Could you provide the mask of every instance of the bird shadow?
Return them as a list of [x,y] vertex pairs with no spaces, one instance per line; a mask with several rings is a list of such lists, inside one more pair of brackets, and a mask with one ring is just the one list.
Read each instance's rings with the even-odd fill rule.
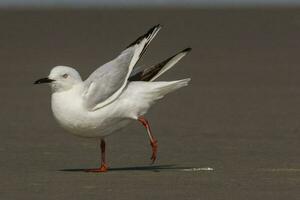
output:
[[[172,170],[180,170],[188,168],[186,167],[180,167],[176,165],[172,164],[173,165],[157,165],[143,166],[125,167],[116,167],[110,168],[108,169],[109,173],[111,171],[149,171],[156,172]],[[62,169],[60,170],[57,171],[68,172],[85,172],[90,169]]]

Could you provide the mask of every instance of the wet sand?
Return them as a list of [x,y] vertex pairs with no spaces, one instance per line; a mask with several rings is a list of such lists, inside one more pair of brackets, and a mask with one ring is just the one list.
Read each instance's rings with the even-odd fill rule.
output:
[[[0,15],[0,65],[1,120],[0,133],[0,199],[186,199],[238,199],[300,199],[300,151],[299,147],[300,131],[299,119],[300,115],[300,9],[218,9],[212,10],[146,9],[140,10],[73,10],[15,11],[1,10]],[[99,160],[99,149],[96,141],[78,138],[67,133],[55,122],[50,109],[50,89],[46,86],[38,86],[31,84],[37,79],[48,75],[51,68],[56,65],[69,65],[75,67],[85,78],[97,67],[114,57],[138,36],[156,23],[162,23],[164,27],[139,64],[148,65],[156,63],[189,46],[193,48],[192,52],[173,69],[164,75],[160,80],[171,80],[192,77],[191,86],[171,94],[154,106],[147,116],[152,125],[153,131],[159,142],[159,156],[155,165],[150,165],[150,147],[146,133],[142,126],[136,123],[108,138],[108,159],[111,171],[104,174],[83,173],[80,169],[97,167]],[[214,170],[206,170],[207,166]]]

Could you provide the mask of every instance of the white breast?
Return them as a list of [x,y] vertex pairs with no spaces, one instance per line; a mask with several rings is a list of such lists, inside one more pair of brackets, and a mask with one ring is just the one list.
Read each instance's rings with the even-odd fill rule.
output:
[[78,95],[74,94],[77,91],[73,90],[67,90],[69,91],[60,92],[56,92],[52,94],[52,102],[51,100],[52,109],[54,116],[61,125],[64,128],[73,133],[78,134],[85,131],[88,127],[91,128],[89,124],[87,124],[88,120],[85,119],[88,117],[88,113],[83,109],[82,104],[82,100]]
[[115,131],[127,125],[131,121],[116,114],[117,110],[116,106],[112,105],[95,111],[90,111],[85,108],[82,102],[82,98],[79,90],[79,93],[76,89],[72,89],[67,91],[61,92],[57,92],[52,94],[52,109],[54,116],[61,126],[65,129],[74,134],[78,136],[87,137],[103,137],[110,134]]

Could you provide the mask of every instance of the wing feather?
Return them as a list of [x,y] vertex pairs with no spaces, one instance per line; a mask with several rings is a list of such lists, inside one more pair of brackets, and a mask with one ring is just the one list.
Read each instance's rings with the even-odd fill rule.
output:
[[89,110],[95,110],[100,108],[114,101],[122,92],[126,86],[129,77],[133,68],[140,58],[145,51],[151,41],[157,33],[161,28],[161,25],[157,25],[152,28],[145,34],[137,39],[137,40],[128,46],[118,57],[111,61],[103,65],[93,72],[84,83],[85,89],[84,97],[86,106]]
[[180,60],[189,52],[191,51],[191,48],[186,48],[178,53],[155,65],[142,70],[136,72],[131,74],[130,78],[129,76],[129,81],[153,81],[163,74],[164,73],[171,68]]

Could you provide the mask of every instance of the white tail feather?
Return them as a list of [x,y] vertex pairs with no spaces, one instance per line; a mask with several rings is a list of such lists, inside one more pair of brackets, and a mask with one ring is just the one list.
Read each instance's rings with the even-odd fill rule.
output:
[[[183,79],[169,82],[165,82],[166,84],[161,86],[157,88],[157,92],[160,94],[159,97],[160,98],[161,98],[167,94],[176,90],[180,88],[188,85],[188,82],[192,79],[188,78],[187,79]],[[156,82],[159,83],[161,82]]]

